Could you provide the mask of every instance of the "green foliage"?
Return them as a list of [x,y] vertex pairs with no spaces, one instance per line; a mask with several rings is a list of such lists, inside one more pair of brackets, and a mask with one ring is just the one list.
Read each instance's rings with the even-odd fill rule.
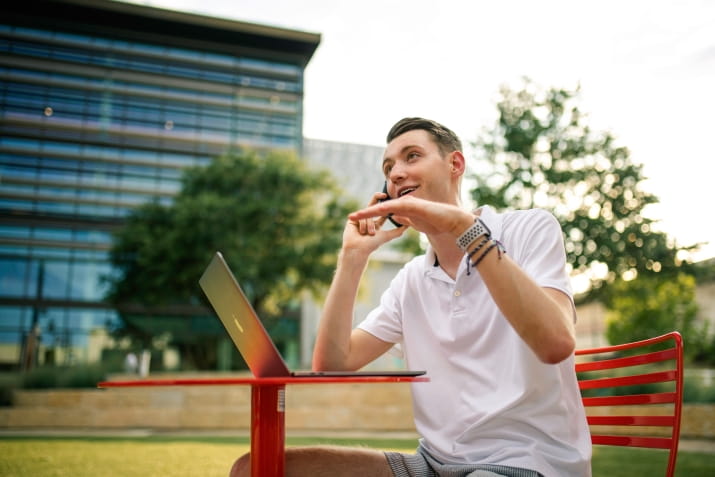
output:
[[683,392],[683,401],[686,403],[700,403],[715,404],[715,385],[706,386],[701,381],[694,379],[686,373],[684,381]]
[[688,354],[692,361],[703,366],[715,367],[715,332],[711,325],[711,321],[704,316],[700,316],[696,324],[696,332],[690,334],[689,339],[685,344],[689,352]]
[[399,240],[395,241],[394,246],[396,250],[403,252],[412,256],[420,255],[426,252],[421,241],[421,234],[412,228],[408,228]]
[[96,388],[97,383],[106,379],[107,369],[100,364],[88,364],[63,367],[51,366],[43,366],[35,368],[21,375],[20,380],[21,387],[25,389],[43,389],[66,388]]
[[591,291],[595,293],[605,284],[627,273],[651,274],[677,269],[680,264],[676,257],[677,249],[666,236],[653,230],[653,221],[644,215],[644,207],[657,202],[657,198],[640,187],[643,180],[642,166],[632,162],[628,149],[620,145],[611,133],[593,131],[587,124],[587,117],[578,107],[579,90],[541,89],[525,78],[519,89],[501,87],[498,105],[499,118],[495,125],[482,133],[475,144],[477,152],[476,188],[471,191],[476,203],[491,205],[499,209],[540,207],[551,211],[559,220],[564,231],[568,260],[576,273],[587,273],[590,279]]
[[0,373],[0,407],[11,405],[13,401],[12,398],[13,390],[19,388],[21,383],[21,379],[17,373]]
[[607,338],[610,343],[622,343],[650,338],[675,330],[680,332],[686,345],[684,349],[686,356],[692,360],[699,350],[696,344],[702,335],[707,336],[707,330],[696,318],[698,308],[695,298],[695,279],[690,275],[682,273],[664,281],[658,277],[646,276],[630,281],[618,280],[612,285],[606,298],[607,314]]
[[213,333],[207,320],[201,320],[201,306],[207,304],[197,282],[215,251],[221,251],[256,308],[265,316],[278,314],[282,308],[298,300],[303,290],[317,291],[331,279],[347,213],[356,207],[344,201],[329,175],[308,169],[304,162],[286,153],[269,152],[264,155],[243,151],[219,157],[207,166],[185,170],[181,191],[170,206],[150,202],[136,209],[116,236],[110,259],[118,272],[110,279],[109,300],[116,304],[125,319],[125,330],[148,345],[162,330],[147,328],[145,316],[153,315],[155,323],[172,323],[171,334],[176,345],[179,332],[175,323],[183,321],[187,332],[179,339],[187,346],[192,345],[198,368],[216,360],[216,341],[222,334],[219,327]]

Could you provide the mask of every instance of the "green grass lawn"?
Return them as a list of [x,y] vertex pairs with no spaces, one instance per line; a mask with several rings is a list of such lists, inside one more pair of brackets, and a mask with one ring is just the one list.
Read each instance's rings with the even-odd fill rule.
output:
[[[0,437],[0,476],[82,477],[86,476],[139,477],[160,476],[182,477],[225,476],[236,457],[250,448],[248,438],[210,437],[203,438],[150,436],[145,438],[62,438]],[[665,456],[664,452],[642,449],[596,447],[594,451],[593,477],[624,477],[643,476],[656,477],[664,474]],[[289,438],[287,445],[333,444],[344,445],[358,445],[411,452],[416,446],[416,441],[391,439],[343,439]],[[715,454],[680,452],[676,475],[680,477],[710,477],[715,475]]]

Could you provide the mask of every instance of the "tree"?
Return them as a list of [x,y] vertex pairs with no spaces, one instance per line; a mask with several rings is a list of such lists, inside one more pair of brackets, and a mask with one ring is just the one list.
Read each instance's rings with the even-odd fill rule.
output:
[[684,348],[690,358],[697,358],[701,350],[708,345],[702,340],[709,335],[706,323],[698,322],[696,317],[698,310],[695,298],[696,281],[692,275],[678,274],[670,279],[663,280],[655,276],[640,277],[632,281],[618,280],[611,285],[612,289],[608,299],[607,328],[606,335],[609,343],[623,343],[651,338],[677,329],[689,345]]
[[604,283],[613,282],[617,277],[659,273],[675,273],[682,264],[677,257],[679,249],[665,234],[655,231],[652,220],[643,214],[647,205],[657,203],[657,198],[641,188],[643,177],[642,166],[631,161],[628,149],[619,145],[612,133],[592,131],[578,105],[579,90],[542,89],[525,77],[519,89],[502,86],[497,106],[499,115],[495,125],[481,134],[474,145],[477,152],[476,176],[477,185],[471,192],[477,204],[489,204],[499,209],[540,207],[550,210],[559,220],[563,228],[568,261],[575,273],[589,278],[590,298],[598,296]]
[[211,367],[216,360],[216,340],[223,335],[220,323],[207,313],[207,303],[197,281],[216,250],[221,251],[256,309],[264,316],[277,316],[288,305],[297,303],[303,291],[317,291],[333,277],[336,252],[339,248],[346,215],[356,207],[344,201],[327,173],[309,170],[304,162],[290,155],[272,152],[264,155],[247,152],[230,154],[216,159],[209,166],[186,169],[182,182],[182,188],[170,206],[152,202],[139,207],[129,216],[124,227],[117,233],[110,258],[117,272],[110,279],[109,301],[116,304],[124,320],[123,331],[145,341],[164,332],[171,332],[174,344],[200,368]]

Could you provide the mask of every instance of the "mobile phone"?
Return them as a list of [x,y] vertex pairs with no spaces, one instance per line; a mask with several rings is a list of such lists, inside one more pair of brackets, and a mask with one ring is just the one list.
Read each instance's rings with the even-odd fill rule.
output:
[[[386,181],[385,181],[382,192],[388,196],[384,199],[380,199],[379,202],[383,202],[392,199],[389,195],[387,191],[387,185]],[[396,227],[401,227],[405,225],[396,221],[392,218],[392,214],[389,214],[387,217],[390,222]]]

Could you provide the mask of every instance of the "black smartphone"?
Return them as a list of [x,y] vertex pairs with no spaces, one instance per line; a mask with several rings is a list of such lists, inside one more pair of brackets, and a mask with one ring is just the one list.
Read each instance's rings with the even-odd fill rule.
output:
[[[382,192],[388,196],[384,199],[380,199],[379,202],[383,202],[392,199],[389,195],[387,191],[387,185],[386,181],[385,181]],[[389,214],[387,217],[390,222],[396,227],[401,227],[405,225],[396,221],[392,218],[392,214]]]

